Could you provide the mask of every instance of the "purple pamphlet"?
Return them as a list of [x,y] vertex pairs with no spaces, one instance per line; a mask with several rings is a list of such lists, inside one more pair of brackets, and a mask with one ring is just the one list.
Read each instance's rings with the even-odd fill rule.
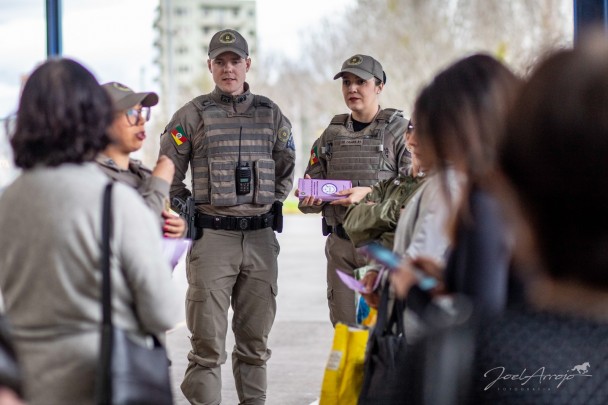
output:
[[368,293],[368,291],[362,283],[351,276],[344,272],[339,269],[336,269],[337,274],[344,284],[349,288],[357,292],[362,293]]
[[187,251],[191,244],[191,240],[183,238],[163,238],[162,243],[162,251],[163,255],[169,262],[173,270],[177,264],[182,257]]
[[348,180],[315,179],[304,179],[300,178],[298,182],[299,198],[302,199],[309,196],[314,196],[315,198],[319,198],[323,201],[331,201],[346,198],[346,196],[334,195],[339,191],[340,191],[352,188],[352,182]]

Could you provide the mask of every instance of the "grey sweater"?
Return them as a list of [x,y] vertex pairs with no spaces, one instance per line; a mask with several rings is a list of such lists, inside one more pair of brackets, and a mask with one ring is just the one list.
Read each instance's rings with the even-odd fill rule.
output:
[[[102,192],[109,179],[93,162],[81,165],[65,164],[55,168],[38,168],[26,171],[0,195],[0,284],[6,313],[13,326],[18,354],[24,367],[26,395],[31,404],[41,403],[48,404],[92,403],[94,374],[97,361],[101,315],[100,286]],[[111,262],[113,323],[137,335],[144,331],[159,334],[176,324],[181,300],[173,291],[169,263],[162,257],[161,240],[156,217],[145,206],[139,195],[127,186],[115,184],[113,192],[113,236],[111,247],[113,254]]]

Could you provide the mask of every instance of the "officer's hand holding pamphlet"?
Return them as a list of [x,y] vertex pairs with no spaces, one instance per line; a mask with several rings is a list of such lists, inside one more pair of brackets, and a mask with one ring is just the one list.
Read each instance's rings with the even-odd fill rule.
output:
[[314,179],[309,178],[300,178],[298,181],[298,197],[302,199],[313,196],[316,199],[320,199],[324,202],[338,200],[344,197],[335,193],[346,190],[352,188],[352,182],[349,180]]

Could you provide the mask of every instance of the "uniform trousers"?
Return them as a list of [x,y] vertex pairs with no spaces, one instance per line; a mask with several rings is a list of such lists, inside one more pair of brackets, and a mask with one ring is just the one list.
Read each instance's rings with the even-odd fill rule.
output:
[[221,365],[225,363],[227,355],[225,346],[228,322],[228,310],[231,305],[233,310],[232,329],[236,339],[232,354],[232,367],[240,404],[264,404],[266,397],[266,363],[272,352],[267,346],[268,336],[274,321],[276,310],[277,278],[277,259],[280,248],[274,232],[270,227],[258,230],[234,231],[204,229],[202,237],[195,241],[188,255],[187,268],[188,289],[186,303],[187,325],[191,333],[191,350],[188,355],[189,362],[181,387],[183,393],[192,404],[216,405],[221,403]]
[[343,239],[334,233],[331,233],[326,239],[325,253],[327,260],[327,296],[330,313],[330,320],[334,326],[339,322],[350,324],[356,324],[356,307],[355,292],[347,287],[341,280],[337,274],[335,269],[339,269],[348,274],[354,277],[354,269],[367,265],[366,259],[356,251],[356,249],[350,240]]

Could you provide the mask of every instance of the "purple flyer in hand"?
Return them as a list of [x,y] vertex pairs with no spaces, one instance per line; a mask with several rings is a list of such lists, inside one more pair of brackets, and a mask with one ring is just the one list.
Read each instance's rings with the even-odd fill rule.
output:
[[344,284],[349,288],[357,292],[362,293],[367,293],[368,291],[367,290],[361,282],[357,280],[353,277],[347,274],[339,269],[335,269],[338,275]]
[[331,201],[345,198],[345,196],[339,196],[334,194],[340,191],[352,188],[352,182],[348,180],[315,179],[299,179],[298,182],[299,198],[301,199],[310,196],[314,196],[315,198],[319,198],[323,201]]
[[191,240],[182,238],[162,238],[162,250],[163,256],[168,260],[173,270],[181,258],[187,251],[191,244]]

